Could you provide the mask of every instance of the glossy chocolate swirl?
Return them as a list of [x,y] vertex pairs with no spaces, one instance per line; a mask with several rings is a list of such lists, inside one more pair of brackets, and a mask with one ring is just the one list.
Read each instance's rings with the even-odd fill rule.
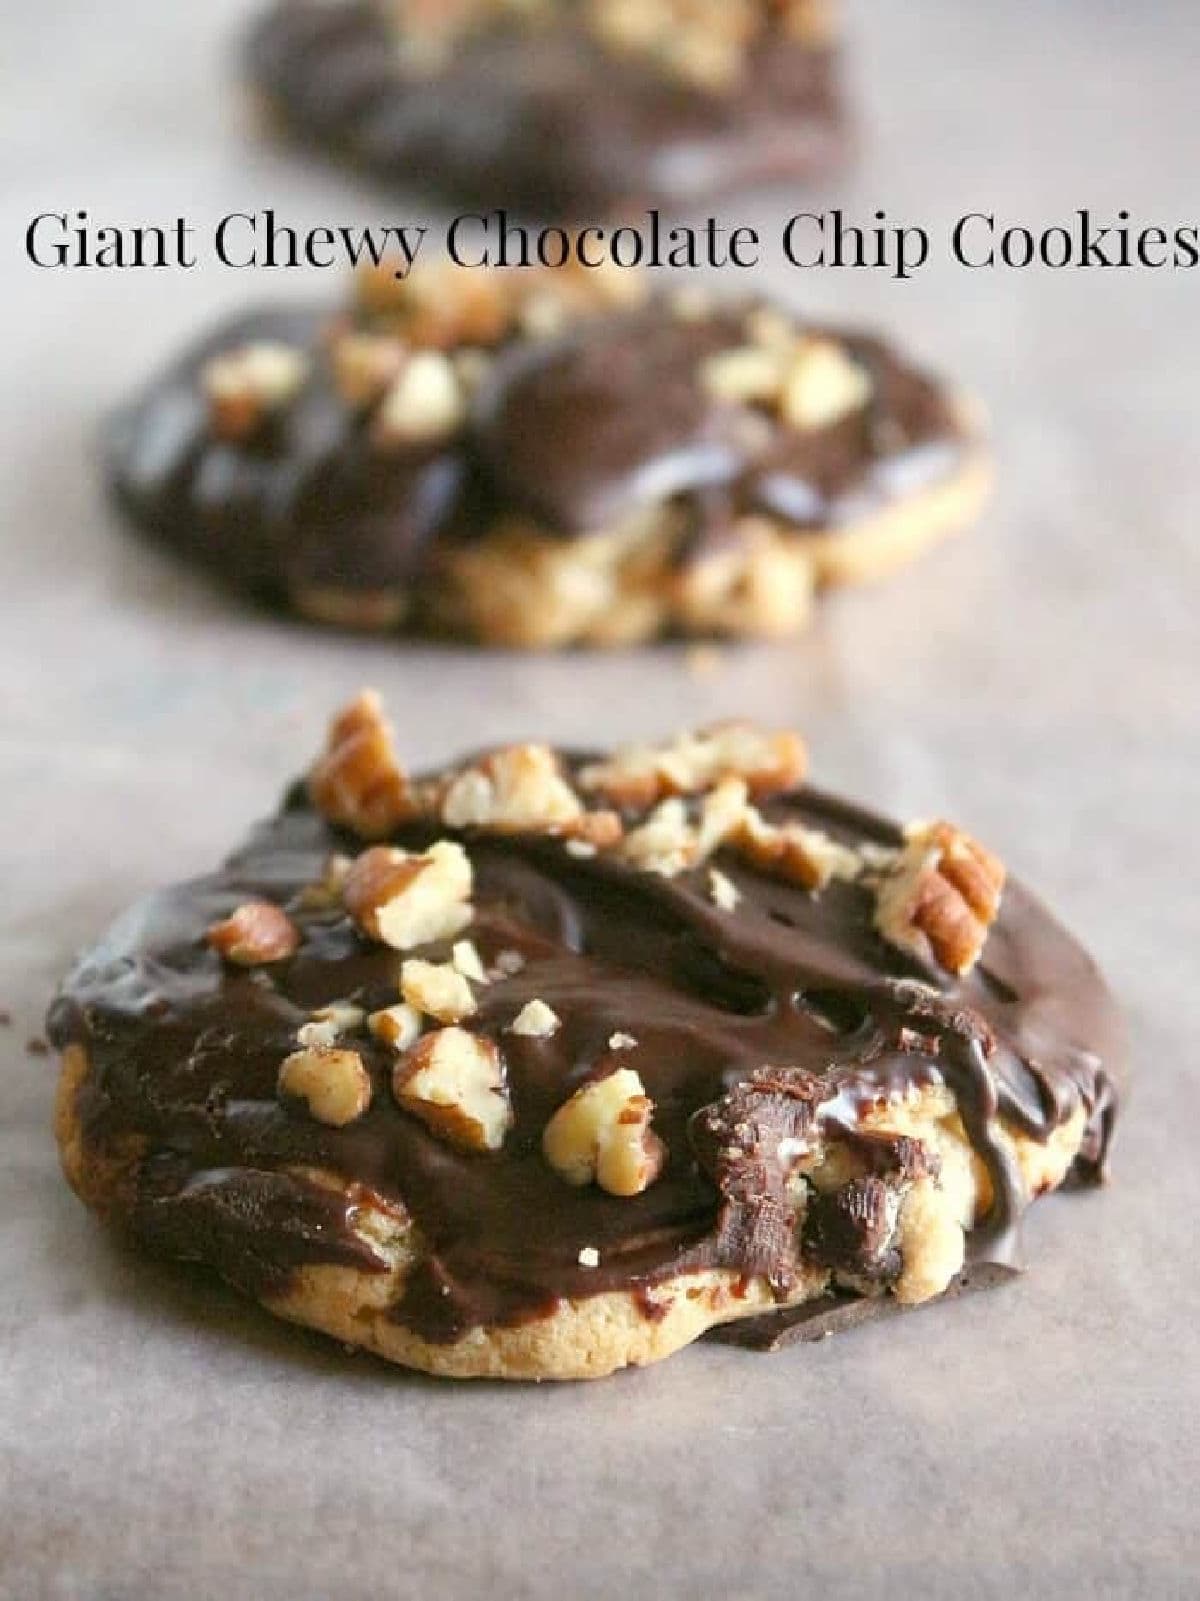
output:
[[717,92],[676,79],[646,60],[606,50],[581,23],[578,6],[562,5],[558,19],[534,28],[500,22],[458,42],[434,72],[406,63],[401,42],[382,15],[383,8],[356,0],[341,4],[283,0],[261,18],[247,45],[248,78],[295,131],[325,149],[343,153],[387,182],[407,189],[418,184],[469,203],[508,206],[525,215],[559,220],[610,215],[636,203],[686,204],[754,182],[806,176],[837,161],[844,149],[843,116],[834,49],[768,30],[751,50],[737,84]]
[[[1081,1109],[1086,1123],[1075,1175],[1088,1181],[1100,1173],[1111,1133],[1123,1039],[1113,1003],[1091,959],[1023,887],[1010,883],[978,966],[963,980],[905,958],[875,931],[869,888],[836,880],[817,895],[765,874],[725,849],[713,859],[741,895],[731,911],[713,904],[706,868],[669,878],[632,868],[610,854],[572,855],[558,838],[460,833],[476,872],[470,935],[488,968],[504,953],[520,953],[521,969],[481,987],[470,1028],[497,1041],[505,1064],[515,1123],[498,1153],[457,1152],[397,1104],[389,1089],[393,1052],[366,1033],[354,1040],[375,1081],[371,1109],[347,1128],[327,1128],[276,1095],[277,1069],[313,1008],[347,1000],[370,1010],[396,1001],[400,953],[365,939],[340,910],[307,910],[303,890],[320,878],[329,854],[360,843],[321,820],[301,787],[219,872],[154,896],[124,917],[68,978],[49,1020],[55,1044],[83,1046],[91,1068],[76,1105],[86,1147],[99,1156],[132,1133],[147,1147],[125,1208],[132,1232],[152,1248],[206,1262],[252,1294],[281,1291],[299,1262],[382,1266],[351,1224],[364,1194],[400,1204],[413,1218],[427,1251],[390,1315],[430,1341],[451,1341],[474,1326],[514,1323],[552,1311],[560,1298],[631,1289],[653,1315],[653,1287],[679,1273],[715,1265],[767,1278],[784,1296],[800,1262],[852,1263],[860,1288],[889,1284],[897,1267],[881,1221],[886,1179],[920,1169],[913,1141],[857,1129],[864,1112],[914,1087],[946,1084],[991,1181],[993,1204],[969,1238],[970,1261],[1013,1264],[1025,1190],[1000,1125],[1043,1142]],[[541,1155],[545,1122],[573,1089],[611,1068],[614,1054],[642,1077],[668,1157],[660,1178],[632,1199],[566,1185]],[[780,1143],[835,1124],[844,1140],[860,1139],[866,1176],[850,1196],[815,1200],[798,1241],[772,1208]],[[304,937],[293,957],[249,972],[225,965],[203,939],[207,926],[255,896],[287,906]],[[801,821],[847,843],[895,846],[900,836],[886,821],[806,788],[765,804],[770,819]],[[562,1025],[545,1039],[511,1033],[513,1017],[535,997],[553,1008]],[[452,831],[415,823],[393,837],[416,848]],[[294,1168],[325,1168],[346,1187],[342,1196],[308,1183]],[[738,1130],[757,1129],[756,1169],[735,1159]],[[583,1247],[598,1252],[598,1267],[580,1262]],[[445,960],[449,942],[421,953]]]
[[223,440],[214,434],[200,376],[211,357],[250,343],[271,342],[317,355],[332,316],[316,310],[261,310],[234,319],[191,349],[110,423],[105,444],[112,486],[121,505],[144,530],[265,600],[278,600],[298,586],[327,583],[367,592],[407,583],[418,573],[430,542],[446,528],[462,493],[465,465],[460,447],[382,452],[371,448],[365,420],[339,397],[327,364],[317,359],[298,397],[249,440]]

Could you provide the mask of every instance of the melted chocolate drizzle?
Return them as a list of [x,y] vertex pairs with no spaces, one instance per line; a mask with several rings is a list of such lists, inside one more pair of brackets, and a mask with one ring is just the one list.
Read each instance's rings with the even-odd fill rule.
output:
[[[479,989],[473,1027],[501,1046],[516,1120],[501,1152],[474,1156],[453,1150],[397,1105],[389,1090],[392,1053],[365,1033],[352,1038],[374,1077],[374,1100],[363,1118],[342,1130],[323,1126],[276,1096],[277,1069],[311,1010],[341,1000],[370,1009],[396,1001],[400,953],[363,939],[340,912],[305,910],[299,892],[320,878],[328,853],[357,845],[313,814],[300,787],[219,872],[155,895],[123,917],[67,980],[49,1018],[55,1044],[85,1046],[92,1066],[78,1105],[86,1142],[99,1153],[116,1135],[138,1134],[148,1143],[128,1224],[151,1247],[204,1260],[251,1293],[278,1292],[296,1264],[318,1261],[382,1267],[351,1225],[365,1195],[406,1209],[428,1251],[391,1315],[430,1340],[451,1341],[473,1326],[516,1322],[548,1312],[562,1298],[624,1288],[642,1297],[671,1275],[713,1265],[768,1277],[782,1295],[805,1259],[887,1283],[898,1267],[882,1225],[882,1180],[916,1172],[923,1155],[911,1140],[858,1129],[862,1113],[916,1087],[947,1084],[992,1182],[994,1205],[970,1237],[970,1268],[1016,1264],[1018,1219],[1029,1198],[998,1132],[999,1117],[1041,1141],[1082,1106],[1089,1129],[1077,1176],[1098,1178],[1110,1138],[1123,1034],[1111,999],[1091,959],[1023,887],[1010,882],[979,967],[965,980],[919,968],[875,933],[869,889],[836,881],[817,897],[720,854],[716,860],[743,897],[731,913],[712,904],[703,870],[671,879],[634,871],[612,857],[574,858],[554,839],[463,834],[475,868],[473,939],[486,965],[515,950],[525,965]],[[539,1138],[549,1116],[576,1087],[615,1064],[636,1068],[656,1106],[654,1125],[669,1153],[661,1178],[632,1200],[565,1185],[542,1159]],[[782,1199],[780,1143],[823,1130],[858,1143],[865,1172],[854,1190],[814,1208],[799,1239]],[[296,955],[267,969],[232,970],[203,941],[204,928],[250,897],[287,904],[305,936]],[[892,824],[807,788],[767,808],[850,841],[897,842]],[[550,1038],[516,1036],[507,1026],[532,998],[544,1000],[562,1021]],[[297,1174],[304,1166],[329,1170],[346,1185],[344,1197]],[[422,847],[436,831],[413,825],[395,839]],[[817,1306],[838,1317],[846,1297],[840,1292]],[[598,1268],[579,1262],[585,1247],[599,1251]],[[633,1035],[636,1045],[617,1050],[612,1035]]]

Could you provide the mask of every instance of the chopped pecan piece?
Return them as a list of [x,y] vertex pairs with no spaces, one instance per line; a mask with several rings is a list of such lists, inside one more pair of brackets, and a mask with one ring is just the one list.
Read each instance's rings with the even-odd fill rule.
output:
[[706,92],[719,93],[732,89],[742,73],[746,52],[762,21],[762,10],[755,0],[589,0],[584,18],[596,38],[614,54],[647,57],[661,70]]
[[393,1090],[398,1102],[421,1119],[435,1135],[460,1148],[472,1151],[499,1150],[513,1121],[506,1088],[502,1057],[495,1043],[453,1026],[428,1033],[399,1060],[393,1071]]
[[237,907],[228,917],[209,926],[205,934],[206,942],[227,961],[240,966],[264,965],[282,960],[294,954],[300,943],[300,933],[286,913],[273,903],[259,900],[246,902]]
[[734,849],[754,865],[774,875],[812,891],[823,889],[834,878],[855,879],[862,869],[863,863],[857,852],[838,843],[819,831],[795,823],[769,824],[755,808],[747,807],[732,841]]
[[557,758],[546,745],[526,744],[503,748],[484,758],[479,764],[462,770],[452,779],[443,795],[441,813],[443,821],[450,827],[477,827],[503,832],[577,831],[584,817],[582,802],[561,774]]
[[716,869],[709,869],[709,897],[720,910],[731,912],[735,910],[741,899],[741,894],[737,887],[727,875]]
[[761,345],[746,345],[717,353],[706,360],[700,370],[701,383],[708,393],[719,400],[737,404],[775,401],[779,396],[785,373],[783,361],[776,352]]
[[382,448],[429,445],[450,438],[461,428],[466,416],[466,395],[453,363],[440,351],[427,350],[417,352],[408,357],[382,399],[372,425],[372,439]]
[[561,1020],[551,1007],[540,999],[536,998],[527,1003],[516,1016],[510,1026],[511,1032],[518,1035],[536,1038],[546,1038],[552,1036],[561,1027]]
[[309,792],[315,808],[331,822],[350,828],[364,838],[380,838],[411,814],[412,804],[408,781],[396,757],[391,728],[384,716],[379,694],[366,689],[343,710],[332,722],[325,750],[309,774]]
[[212,357],[201,370],[200,383],[208,402],[211,429],[217,438],[237,443],[252,438],[270,417],[288,405],[303,386],[309,371],[308,358],[300,351],[283,344],[264,341],[240,346]]
[[400,281],[390,266],[361,268],[356,277],[356,293],[360,311],[416,349],[450,350],[462,346],[490,346],[500,341],[511,324],[514,313],[514,299],[522,274],[465,272],[450,262],[429,263]]
[[780,402],[782,417],[796,430],[807,431],[831,426],[843,417],[865,405],[870,398],[871,384],[866,369],[852,359],[839,342],[824,337],[808,337],[801,340],[784,381]]
[[685,870],[695,860],[696,844],[695,832],[689,823],[685,806],[681,799],[674,797],[660,803],[641,826],[627,834],[622,845],[622,855],[634,866],[641,870],[671,877]]
[[359,927],[371,938],[403,951],[457,935],[471,920],[472,868],[463,846],[451,841],[436,841],[425,853],[417,854],[386,846],[375,846],[362,853],[351,866],[344,888],[344,906]]
[[455,942],[452,951],[452,964],[461,975],[475,983],[486,984],[490,981],[477,948],[471,940],[460,940]]
[[653,1106],[636,1071],[623,1067],[575,1092],[553,1115],[544,1129],[542,1147],[546,1160],[565,1181],[578,1187],[594,1182],[611,1194],[628,1198],[646,1189],[660,1175],[665,1159],[665,1146],[651,1128]]
[[913,824],[906,831],[906,843],[890,872],[883,877],[877,889],[875,926],[888,942],[925,962],[931,958],[959,977],[969,972],[980,956],[990,927],[998,914],[1006,869],[997,857],[963,831],[942,820],[931,824]]
[[702,863],[740,828],[746,805],[746,785],[742,779],[724,778],[702,799],[696,823],[689,821],[686,803],[678,796],[662,801],[639,827],[625,836],[620,848],[623,857],[640,869],[670,877]]
[[312,1117],[319,1122],[341,1128],[360,1117],[370,1104],[372,1089],[370,1077],[360,1055],[356,1051],[325,1046],[307,1046],[288,1056],[280,1066],[278,1087],[281,1094],[304,1101]]
[[352,407],[364,410],[372,405],[389,390],[404,364],[408,350],[403,341],[391,336],[360,331],[352,328],[337,333],[333,340],[330,353],[335,385],[345,401]]
[[339,1037],[358,1028],[364,1020],[365,1015],[362,1008],[350,1003],[336,1002],[318,1009],[296,1032],[297,1042],[302,1046],[328,1047],[333,1045]]
[[421,1014],[408,1003],[399,1003],[372,1013],[367,1020],[368,1028],[374,1036],[398,1051],[406,1051],[415,1044],[421,1033]]
[[697,734],[684,734],[668,745],[631,747],[604,761],[588,765],[579,773],[582,788],[598,792],[616,806],[643,810],[664,797],[695,794],[712,788],[725,779],[742,779],[751,795],[760,797],[793,789],[802,779],[808,762],[803,742],[796,733],[772,733],[744,723],[732,723]]
[[435,963],[409,958],[403,963],[401,973],[401,991],[405,1001],[420,1012],[444,1023],[455,1023],[475,1013],[476,1002],[467,979],[450,963]]

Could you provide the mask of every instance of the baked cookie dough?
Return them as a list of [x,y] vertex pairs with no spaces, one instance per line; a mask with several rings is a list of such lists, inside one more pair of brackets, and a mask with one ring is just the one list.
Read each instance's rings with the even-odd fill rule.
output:
[[66,1175],[81,1197],[151,1251],[207,1264],[274,1312],[406,1365],[453,1377],[581,1378],[648,1363],[723,1325],[757,1343],[911,1306],[1016,1266],[1019,1219],[1031,1200],[1071,1179],[1098,1179],[1110,1140],[1123,1039],[1112,1001],[1091,959],[990,851],[948,822],[894,824],[803,785],[806,752],[798,737],[736,724],[609,756],[558,753],[534,744],[497,749],[419,779],[402,769],[377,697],[366,693],[336,717],[324,753],[271,819],[218,872],[155,895],[123,917],[67,979],[48,1022],[63,1063],[56,1126]]
[[399,281],[386,271],[359,274],[356,301],[345,314],[261,310],[220,329],[182,357],[115,419],[108,436],[109,475],[118,500],[139,525],[234,583],[319,621],[358,627],[447,631],[493,646],[626,645],[666,634],[780,637],[802,629],[818,587],[879,576],[973,518],[987,490],[988,462],[969,403],[879,339],[808,322],[762,301],[727,304],[690,291],[648,296],[644,277],[615,269],[476,272],[431,266]]
[[829,0],[439,0],[282,0],[254,28],[246,55],[250,84],[285,125],[317,148],[337,152],[404,190],[418,184],[469,203],[506,206],[528,215],[558,219],[608,216],[638,202],[683,206],[759,180],[806,177],[840,158],[846,141]]

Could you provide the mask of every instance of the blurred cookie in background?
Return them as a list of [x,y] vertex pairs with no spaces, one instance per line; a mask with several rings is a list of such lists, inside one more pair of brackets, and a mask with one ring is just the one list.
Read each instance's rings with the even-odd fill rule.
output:
[[384,270],[361,273],[346,311],[257,309],[221,327],[179,358],[113,420],[107,438],[108,473],[119,503],[139,526],[240,588],[317,621],[355,628],[431,630],[503,647],[623,646],[665,635],[782,637],[802,630],[820,587],[878,577],[976,516],[989,484],[989,461],[971,402],[874,335],[816,324],[761,300],[725,301],[692,289],[650,293],[646,277],[614,269],[481,272],[429,265],[400,280]]
[[844,150],[844,111],[838,80],[835,18],[830,0],[333,0],[279,0],[254,28],[245,52],[248,79],[285,126],[317,147],[346,156],[397,187],[425,189],[469,203],[510,206],[531,216],[579,217],[612,213],[634,203],[688,204],[751,182],[806,177],[835,163]]

